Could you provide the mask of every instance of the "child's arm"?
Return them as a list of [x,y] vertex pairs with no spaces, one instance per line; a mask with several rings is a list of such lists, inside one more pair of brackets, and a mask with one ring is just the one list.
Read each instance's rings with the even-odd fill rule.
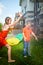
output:
[[11,26],[15,26],[20,20],[22,18],[22,14],[20,13],[18,13],[19,16],[17,20],[16,21],[15,20],[13,24],[9,25],[11,28]]
[[38,42],[38,39],[34,32],[32,32],[32,34],[35,38]]
[[23,32],[23,37],[25,42],[26,41],[26,37]]

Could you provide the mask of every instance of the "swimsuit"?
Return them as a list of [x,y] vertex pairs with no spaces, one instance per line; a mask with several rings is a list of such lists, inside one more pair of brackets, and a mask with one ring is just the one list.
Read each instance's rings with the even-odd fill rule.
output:
[[5,46],[7,43],[5,38],[6,38],[9,31],[7,30],[5,31],[1,31],[0,34],[0,47]]

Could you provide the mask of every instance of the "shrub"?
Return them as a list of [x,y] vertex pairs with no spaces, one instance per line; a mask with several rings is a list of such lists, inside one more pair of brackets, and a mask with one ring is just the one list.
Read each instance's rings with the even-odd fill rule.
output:
[[2,31],[2,23],[0,23],[0,31]]

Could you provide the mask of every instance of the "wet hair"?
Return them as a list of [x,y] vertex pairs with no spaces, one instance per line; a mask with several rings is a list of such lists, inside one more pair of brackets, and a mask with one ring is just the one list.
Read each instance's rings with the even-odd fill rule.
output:
[[10,17],[6,17],[5,19],[5,23],[8,24],[10,19],[12,19]]

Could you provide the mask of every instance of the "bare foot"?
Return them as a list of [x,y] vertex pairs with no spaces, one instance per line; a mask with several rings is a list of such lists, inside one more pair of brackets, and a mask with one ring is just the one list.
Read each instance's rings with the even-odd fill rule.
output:
[[8,62],[15,62],[15,60],[8,60]]
[[1,60],[3,58],[1,57],[0,57]]

